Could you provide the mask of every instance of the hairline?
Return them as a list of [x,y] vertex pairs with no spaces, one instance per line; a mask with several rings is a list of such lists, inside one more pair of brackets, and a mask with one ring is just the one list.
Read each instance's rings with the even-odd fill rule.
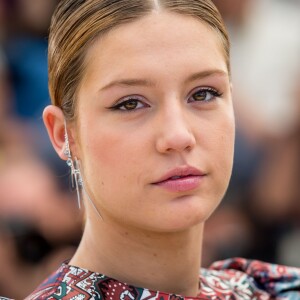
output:
[[[70,77],[71,71],[60,71],[59,76],[63,76],[57,82],[53,79],[55,75],[55,68],[53,64],[53,53],[52,56],[51,67],[52,67],[50,87],[53,103],[62,109],[67,120],[70,121],[76,119],[78,107],[77,103],[78,99],[78,93],[84,80],[84,78],[89,60],[88,59],[88,53],[97,42],[114,30],[116,30],[123,25],[135,22],[153,13],[158,14],[162,12],[165,13],[165,12],[193,18],[205,25],[218,35],[220,42],[220,50],[223,54],[229,75],[230,77],[230,63],[228,37],[227,32],[223,30],[224,23],[220,22],[221,27],[217,23],[221,20],[216,16],[216,22],[209,18],[206,18],[205,13],[203,16],[191,13],[188,10],[182,9],[177,10],[177,7],[168,6],[168,1],[163,4],[158,0],[149,0],[149,7],[139,14],[132,18],[124,19],[118,24],[113,24],[101,30],[101,23],[97,26],[93,27],[89,37],[83,47],[83,51],[73,60],[66,56],[68,64],[66,66],[59,64],[59,66],[64,66],[64,68],[74,69],[76,75]],[[60,85],[64,83],[65,89]],[[69,78],[72,81],[65,81]],[[70,88],[65,86],[70,84]],[[55,93],[55,88],[59,92]],[[55,47],[51,52],[55,51]],[[73,39],[72,41],[79,42]],[[63,49],[64,53],[67,50]],[[57,27],[56,29],[56,36],[57,34]],[[75,71],[77,67],[78,72]]]
[[[160,10],[153,9],[147,14],[138,18],[122,23],[95,35],[90,41],[85,50],[83,54],[83,64],[81,72],[81,77],[79,81],[76,90],[75,95],[76,103],[78,100],[78,96],[80,89],[84,83],[87,70],[86,70],[91,61],[88,57],[94,46],[104,38],[114,31],[117,30],[124,25],[128,24],[132,24],[139,20],[140,20],[152,14],[158,14],[165,13],[178,15],[186,17],[190,17],[198,21],[213,33],[217,35],[220,43],[219,46],[220,50],[223,54],[227,69],[230,80],[231,78],[231,74],[229,66],[227,62],[225,50],[223,46],[224,43],[223,38],[220,32],[212,26],[203,20],[192,15],[186,14],[182,14],[178,12],[170,10],[164,8]],[[77,118],[78,109],[78,105],[75,105],[74,110],[74,122]]]

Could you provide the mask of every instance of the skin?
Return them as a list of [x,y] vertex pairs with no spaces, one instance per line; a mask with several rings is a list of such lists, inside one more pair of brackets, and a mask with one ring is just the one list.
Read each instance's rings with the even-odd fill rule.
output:
[[[68,125],[70,144],[72,152],[80,161],[86,189],[100,212],[102,220],[86,200],[87,221],[81,244],[70,263],[99,272],[134,285],[189,296],[196,296],[198,292],[198,275],[200,264],[203,224],[220,202],[227,188],[232,169],[234,134],[234,118],[231,95],[231,85],[219,36],[206,25],[193,18],[167,12],[154,12],[140,20],[118,27],[96,41],[87,53],[85,74],[78,92],[78,113],[76,122]],[[168,171],[181,166],[192,166],[205,173],[198,187],[187,192],[171,192],[154,185]],[[59,108],[50,106],[45,109],[44,120],[54,147],[62,159],[67,159],[64,155],[64,118]],[[138,107],[130,111],[108,109],[125,97],[138,94]],[[211,92],[204,92],[204,98],[212,100],[204,102],[202,97],[193,97],[197,89],[213,88],[222,95],[213,96]],[[113,84],[110,83],[127,79],[132,82]]]

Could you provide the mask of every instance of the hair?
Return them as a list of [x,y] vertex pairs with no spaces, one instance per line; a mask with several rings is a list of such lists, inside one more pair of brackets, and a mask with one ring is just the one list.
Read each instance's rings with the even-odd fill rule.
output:
[[52,104],[61,108],[67,121],[71,121],[75,119],[76,115],[76,95],[82,79],[85,67],[85,56],[92,43],[99,37],[116,27],[126,23],[134,21],[141,18],[154,11],[167,11],[194,17],[211,27],[220,37],[228,70],[230,73],[230,47],[229,38],[221,16],[216,7],[211,0],[61,0],[54,13],[51,22],[49,38],[48,60],[49,76],[49,90]]

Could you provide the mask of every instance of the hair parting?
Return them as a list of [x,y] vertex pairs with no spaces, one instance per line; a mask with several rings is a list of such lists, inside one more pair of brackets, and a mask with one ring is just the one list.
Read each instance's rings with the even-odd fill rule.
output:
[[156,11],[160,11],[161,9],[159,0],[153,0],[154,6],[154,10]]
[[52,103],[61,108],[67,121],[72,121],[76,119],[77,97],[78,92],[85,71],[86,59],[86,54],[94,41],[116,27],[139,19],[154,12],[159,12],[164,11],[193,17],[197,19],[212,28],[220,38],[222,48],[229,73],[230,73],[229,47],[229,38],[221,16],[216,7],[211,0],[120,0],[116,1],[108,0],[61,0],[52,18],[49,37],[48,59],[49,77],[49,91]]

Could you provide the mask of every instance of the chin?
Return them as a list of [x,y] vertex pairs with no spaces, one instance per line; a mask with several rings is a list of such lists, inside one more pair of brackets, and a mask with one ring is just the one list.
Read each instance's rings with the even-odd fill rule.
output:
[[174,201],[180,201],[174,205],[177,207],[174,207],[166,213],[163,222],[157,222],[158,225],[160,225],[160,230],[168,232],[174,232],[185,231],[196,226],[205,222],[215,210],[219,203],[219,202],[214,205],[211,204],[215,201],[202,201],[197,197],[192,197],[192,199],[177,199]]

